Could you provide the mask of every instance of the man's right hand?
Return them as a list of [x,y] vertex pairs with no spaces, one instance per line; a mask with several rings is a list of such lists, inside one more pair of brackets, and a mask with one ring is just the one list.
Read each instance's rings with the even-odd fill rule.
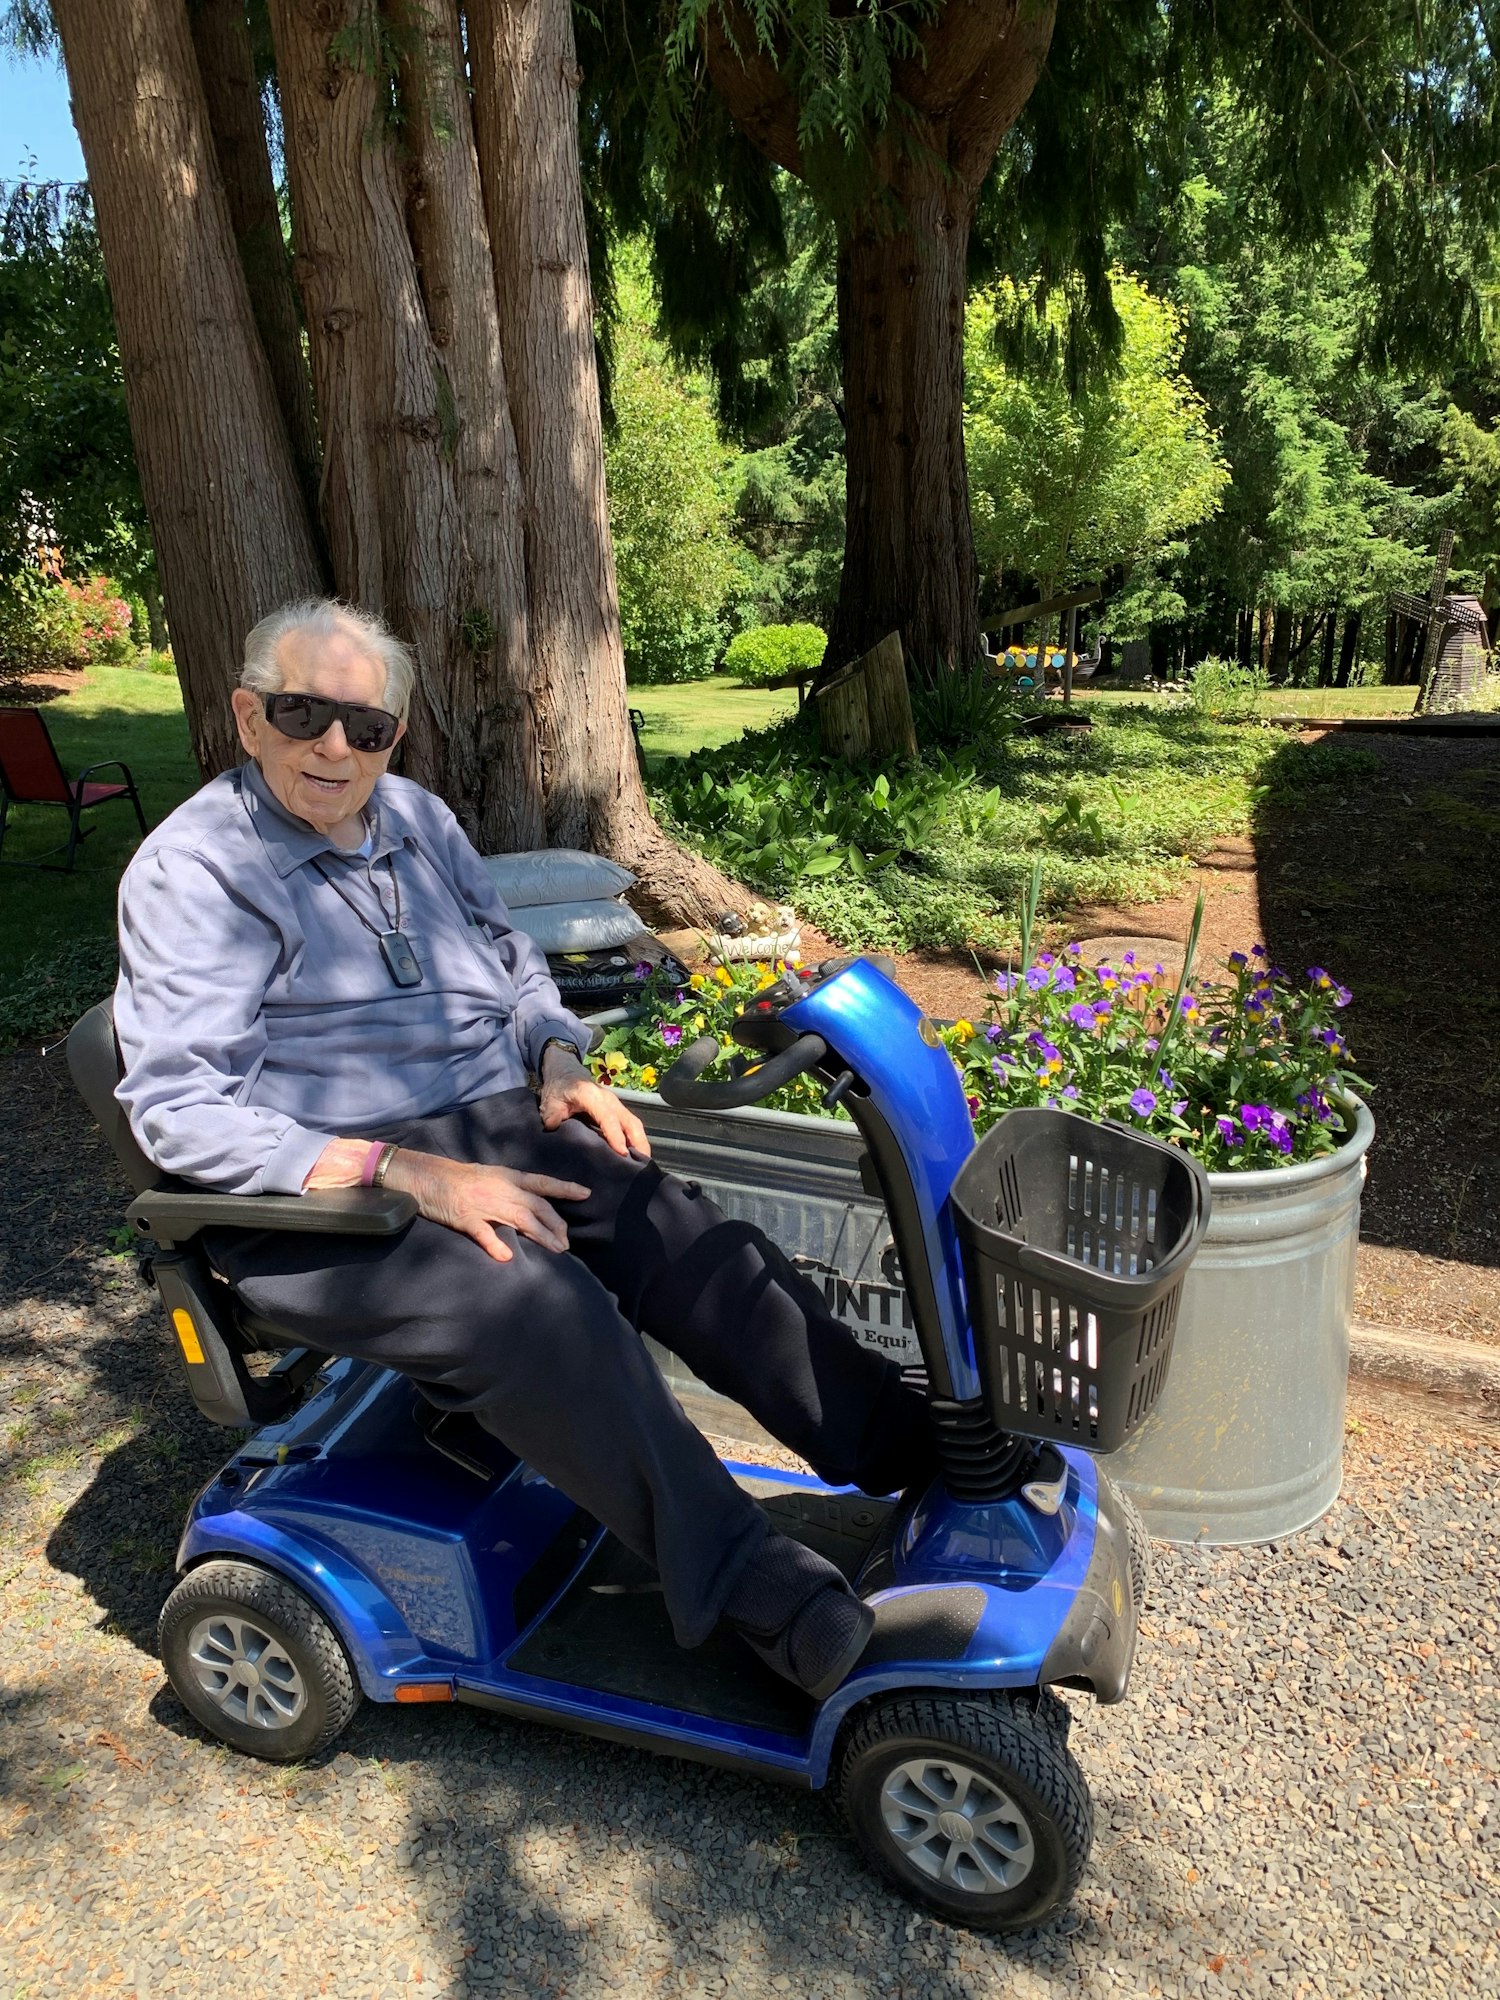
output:
[[498,1262],[510,1261],[514,1253],[496,1232],[496,1225],[504,1226],[556,1253],[568,1250],[567,1225],[550,1202],[586,1200],[590,1189],[578,1183],[491,1165],[470,1164],[402,1149],[392,1156],[383,1180],[384,1187],[412,1194],[423,1217],[466,1234]]

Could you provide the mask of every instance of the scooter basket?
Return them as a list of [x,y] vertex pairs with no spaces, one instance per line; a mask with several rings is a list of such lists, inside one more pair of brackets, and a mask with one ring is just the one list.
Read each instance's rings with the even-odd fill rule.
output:
[[1168,1374],[1182,1280],[1208,1223],[1211,1200],[1206,1172],[1182,1151],[1118,1126],[1044,1108],[1008,1112],[979,1142],[956,1178],[951,1192],[984,1401],[992,1420],[1003,1430],[1075,1444],[1099,1454],[1118,1449],[1152,1409]]

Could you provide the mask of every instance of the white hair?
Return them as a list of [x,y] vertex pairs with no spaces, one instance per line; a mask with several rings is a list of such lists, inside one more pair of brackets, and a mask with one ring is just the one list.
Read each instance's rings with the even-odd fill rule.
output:
[[401,719],[407,715],[416,676],[416,662],[411,647],[391,633],[379,618],[332,599],[306,599],[284,606],[258,622],[246,639],[239,685],[261,696],[282,691],[285,673],[279,658],[281,643],[294,632],[324,638],[346,635],[383,670],[385,683],[384,705]]

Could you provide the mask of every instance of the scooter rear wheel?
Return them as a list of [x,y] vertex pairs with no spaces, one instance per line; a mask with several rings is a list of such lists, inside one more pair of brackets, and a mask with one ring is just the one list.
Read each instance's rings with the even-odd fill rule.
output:
[[329,1623],[307,1597],[275,1573],[246,1562],[211,1561],[189,1572],[172,1592],[162,1611],[158,1631],[160,1654],[175,1693],[199,1723],[233,1748],[271,1761],[293,1761],[319,1753],[344,1729],[361,1701],[361,1692],[342,1645]]
[[854,1835],[871,1864],[908,1899],[953,1922],[979,1930],[1008,1931],[1032,1926],[1073,1896],[1092,1842],[1092,1807],[1086,1781],[1066,1746],[1066,1710],[1057,1697],[1043,1690],[1019,1696],[993,1691],[953,1696],[916,1694],[889,1698],[861,1714],[847,1738],[838,1776],[839,1797]]

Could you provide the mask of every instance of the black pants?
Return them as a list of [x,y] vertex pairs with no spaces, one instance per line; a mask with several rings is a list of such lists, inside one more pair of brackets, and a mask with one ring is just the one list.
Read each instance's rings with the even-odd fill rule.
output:
[[531,1091],[518,1088],[379,1135],[424,1152],[571,1179],[591,1189],[587,1201],[558,1203],[572,1247],[560,1255],[501,1229],[514,1259],[499,1264],[465,1236],[420,1218],[394,1240],[215,1231],[210,1245],[215,1264],[251,1306],[314,1347],[383,1364],[410,1376],[440,1408],[465,1410],[657,1568],[678,1641],[697,1645],[711,1632],[739,1573],[765,1532],[763,1518],[677,1404],[635,1330],[651,1334],[713,1388],[741,1403],[776,1437],[830,1480],[884,1493],[927,1476],[935,1461],[924,1402],[890,1361],[865,1349],[830,1315],[820,1294],[754,1226],[726,1219],[697,1188],[666,1175],[655,1163],[621,1158],[580,1118],[546,1133]]

